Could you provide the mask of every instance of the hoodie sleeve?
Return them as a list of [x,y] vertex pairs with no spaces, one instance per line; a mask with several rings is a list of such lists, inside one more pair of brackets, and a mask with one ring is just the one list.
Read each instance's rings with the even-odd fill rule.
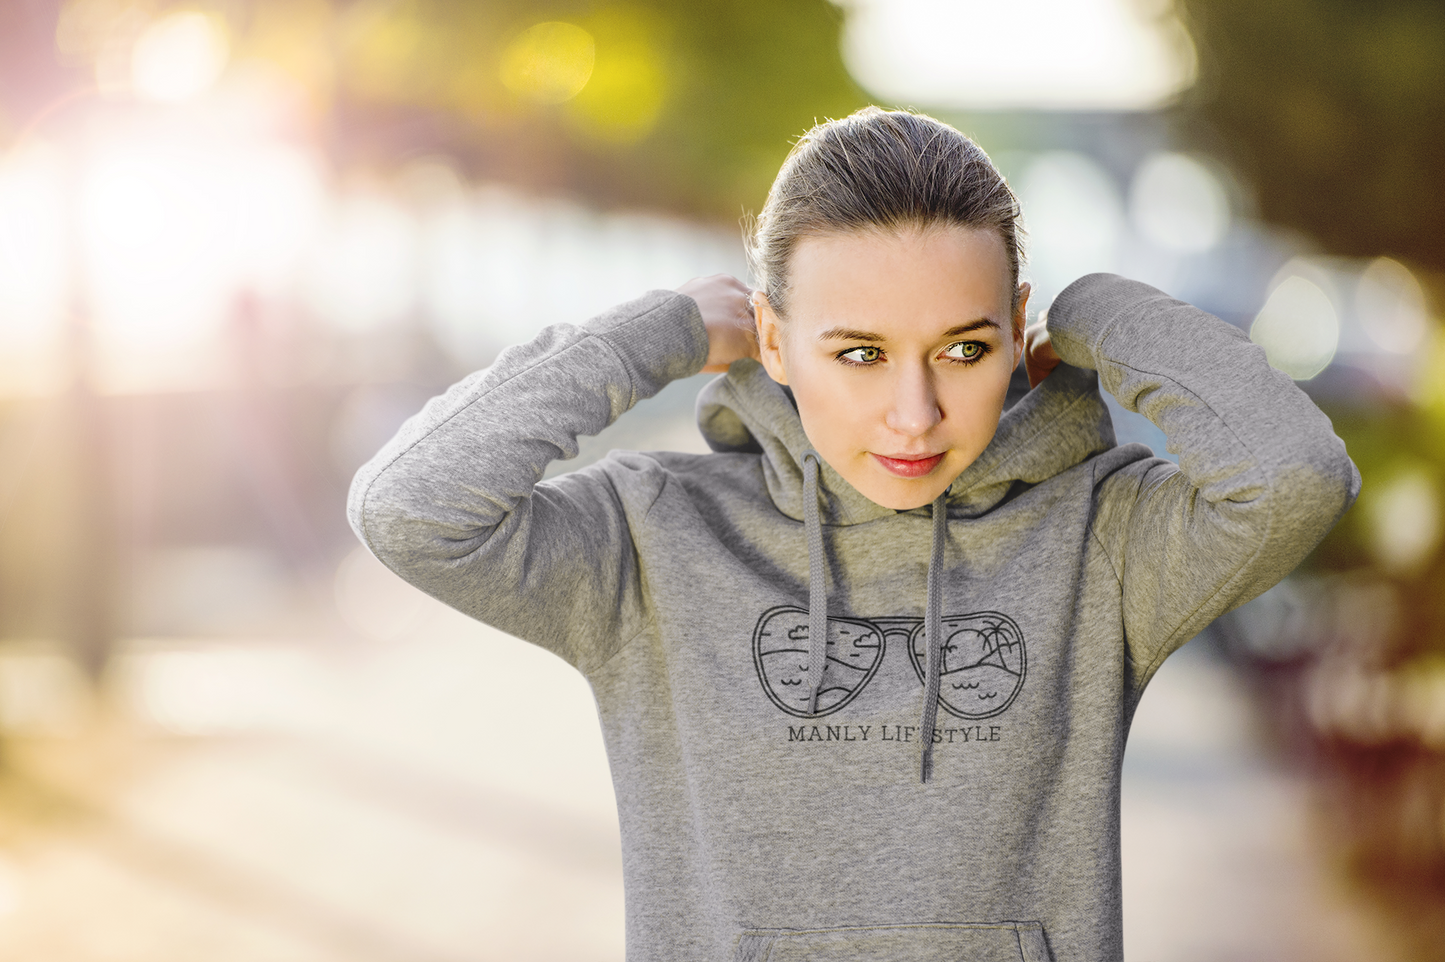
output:
[[1049,309],[1048,329],[1058,355],[1069,364],[1097,370],[1102,384],[1126,409],[1142,413],[1166,433],[1168,451],[1179,455],[1179,466],[1157,459],[1137,460],[1098,480],[1094,531],[1112,562],[1121,584],[1124,626],[1137,691],[1166,656],[1220,615],[1267,590],[1300,563],[1351,505],[1359,489],[1359,475],[1327,418],[1288,376],[1270,367],[1261,348],[1234,326],[1144,284],[1107,274],[1094,274],[1070,284]]
[[707,335],[695,302],[681,293],[654,291],[579,326],[553,325],[529,343],[505,350],[491,367],[473,374],[430,402],[354,477],[348,503],[349,522],[366,546],[399,576],[460,611],[553,651],[584,669],[635,635],[646,623],[639,568],[621,500],[607,473],[595,467],[539,482],[549,462],[577,455],[577,436],[597,434],[640,400],[653,395],[670,381],[696,373],[707,359]]

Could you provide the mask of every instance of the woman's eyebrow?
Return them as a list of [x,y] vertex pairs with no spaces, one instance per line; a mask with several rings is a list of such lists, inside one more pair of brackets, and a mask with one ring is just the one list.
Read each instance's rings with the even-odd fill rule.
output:
[[817,336],[820,341],[836,339],[847,340],[878,341],[887,340],[883,335],[849,328],[835,327],[824,331]]
[[991,327],[997,330],[1002,330],[1002,326],[995,321],[988,318],[981,318],[971,322],[951,328],[942,335],[946,337],[951,337],[975,331],[987,327]]
[[[819,341],[836,340],[881,341],[888,340],[885,336],[877,333],[842,327],[834,327],[821,332],[818,336]],[[1002,325],[988,318],[981,318],[964,324],[955,326],[942,333],[942,337],[948,338],[990,327],[1002,331]]]

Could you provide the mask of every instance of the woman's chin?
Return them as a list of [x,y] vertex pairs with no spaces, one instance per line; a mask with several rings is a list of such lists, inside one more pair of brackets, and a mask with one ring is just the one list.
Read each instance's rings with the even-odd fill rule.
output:
[[967,466],[968,460],[956,449],[950,449],[921,476],[909,477],[896,471],[867,452],[858,452],[848,457],[835,460],[824,456],[824,460],[855,489],[875,504],[892,510],[907,511],[931,504]]
[[870,477],[866,479],[848,479],[863,495],[882,507],[900,511],[911,510],[931,504],[948,486],[952,479],[930,475],[921,478],[911,479],[892,477]]

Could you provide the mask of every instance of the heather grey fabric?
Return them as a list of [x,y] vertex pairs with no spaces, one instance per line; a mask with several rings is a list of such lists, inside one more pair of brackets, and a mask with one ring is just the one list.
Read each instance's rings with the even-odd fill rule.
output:
[[[1094,274],[1071,285],[1050,308],[1050,331],[1065,364],[1004,414],[995,440],[949,489],[938,571],[940,688],[930,782],[919,782],[932,508],[895,512],[868,501],[824,463],[817,469],[828,630],[815,712],[809,715],[810,569],[804,522],[802,454],[811,450],[788,394],[747,360],[704,389],[698,421],[717,454],[614,452],[599,464],[538,484],[545,467],[666,383],[700,369],[708,343],[694,302],[657,291],[580,326],[554,326],[432,401],[355,478],[349,517],[364,542],[398,574],[457,609],[555,652],[585,673],[596,695],[621,814],[630,960],[746,959],[1115,961],[1121,957],[1119,771],[1130,719],[1146,683],[1166,656],[1215,617],[1272,586],[1308,553],[1354,499],[1359,477],[1325,416],[1236,329],[1138,282]],[[1138,445],[1117,446],[1097,383],[1164,429],[1178,467]]]

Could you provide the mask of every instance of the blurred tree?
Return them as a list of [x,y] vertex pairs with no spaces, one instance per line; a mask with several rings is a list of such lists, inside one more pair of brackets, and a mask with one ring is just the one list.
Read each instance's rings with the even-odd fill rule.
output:
[[[1401,945],[1401,956],[1426,962],[1445,962],[1445,740],[1445,553],[1441,549],[1445,496],[1445,331],[1436,324],[1429,342],[1416,352],[1415,382],[1333,401],[1327,409],[1364,479],[1360,499],[1310,559],[1309,568],[1343,575],[1327,583],[1344,598],[1349,588],[1376,592],[1353,613],[1343,605],[1318,623],[1320,658],[1291,668],[1293,691],[1274,699],[1299,717],[1293,728],[1310,733],[1325,788],[1325,823],[1343,863],[1379,906]],[[1445,286],[1445,31],[1445,5],[1435,0],[1179,0],[1200,51],[1201,80],[1180,111],[1196,143],[1228,158],[1252,185],[1263,219],[1310,234],[1332,253],[1366,257],[1388,254],[1413,263],[1439,299]]]
[[[867,102],[842,65],[838,41],[842,14],[829,0],[363,0],[343,5],[316,0],[251,0],[238,22],[240,55],[269,60],[316,92],[328,124],[329,147],[338,161],[384,163],[430,151],[450,155],[475,174],[549,190],[570,190],[604,202],[672,209],[696,215],[735,218],[743,206],[758,207],[791,140],[820,117],[844,114]],[[571,28],[540,28],[558,21]]]
[[1227,156],[1256,188],[1260,213],[1268,221],[1302,230],[1320,240],[1331,252],[1360,256],[1387,254],[1445,269],[1445,96],[1445,4],[1432,0],[1180,0],[1200,52],[1201,81],[1186,106],[1186,117],[1202,118],[1216,140],[1205,145]]

